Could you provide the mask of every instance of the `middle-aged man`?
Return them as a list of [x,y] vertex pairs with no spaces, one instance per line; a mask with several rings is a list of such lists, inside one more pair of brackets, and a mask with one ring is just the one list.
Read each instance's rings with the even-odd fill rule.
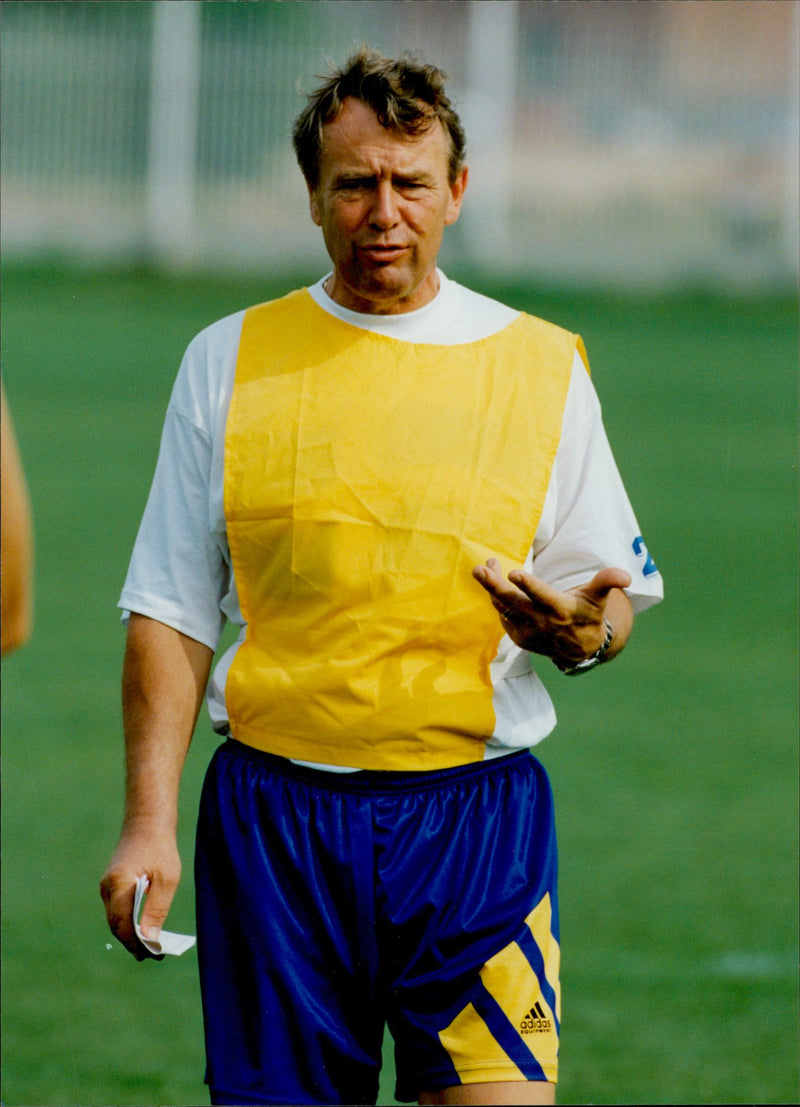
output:
[[[398,1098],[428,1103],[553,1102],[561,1015],[555,837],[549,780],[529,749],[551,732],[556,717],[533,663],[581,674],[617,655],[629,636],[634,611],[656,602],[662,591],[610,452],[579,338],[451,282],[435,265],[445,227],[457,220],[467,184],[463,131],[435,67],[361,51],[316,91],[295,126],[295,148],[333,267],[316,285],[224,319],[197,336],[186,353],[169,406],[155,477],[120,603],[129,619],[123,682],[128,777],[125,825],[101,887],[111,928],[134,955],[146,956],[131,919],[137,877],[151,881],[141,925],[146,936],[158,935],[181,873],[175,835],[181,769],[205,692],[214,729],[226,737],[209,766],[201,802],[196,855],[198,949],[212,1102],[222,1104],[366,1103],[376,1100],[384,1024],[395,1038]],[[226,618],[242,631],[208,676]]]

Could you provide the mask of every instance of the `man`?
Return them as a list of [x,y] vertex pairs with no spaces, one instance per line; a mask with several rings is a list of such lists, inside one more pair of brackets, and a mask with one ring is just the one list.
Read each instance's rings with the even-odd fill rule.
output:
[[662,594],[609,451],[579,338],[451,283],[435,266],[445,227],[457,221],[467,182],[463,133],[436,69],[362,51],[315,92],[295,128],[295,148],[334,269],[314,286],[224,320],[200,334],[187,351],[168,411],[156,473],[120,605],[130,613],[123,682],[128,781],[122,838],[101,885],[111,929],[136,957],[146,956],[132,923],[133,885],[144,874],[151,883],[141,922],[145,935],[159,933],[181,872],[174,838],[180,774],[226,617],[243,631],[215,668],[206,696],[214,728],[228,737],[212,759],[201,802],[196,857],[198,943],[211,1097],[214,1103],[374,1103],[385,1022],[395,1038],[399,1097],[427,1103],[553,1102],[560,1016],[555,842],[550,791],[543,768],[527,751],[555,725],[552,706],[531,662],[534,653],[570,672],[586,671],[621,651],[634,613]]

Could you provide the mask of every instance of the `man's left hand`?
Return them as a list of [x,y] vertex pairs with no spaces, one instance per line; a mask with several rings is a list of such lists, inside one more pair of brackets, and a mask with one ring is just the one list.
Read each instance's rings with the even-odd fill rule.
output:
[[[605,620],[607,616],[614,627],[615,638],[611,655],[619,651],[628,635],[631,622],[630,605],[622,590],[631,584],[631,575],[619,568],[603,568],[587,583],[562,593],[523,570],[514,569],[504,579],[497,559],[491,557],[485,564],[474,569],[473,576],[489,594],[507,635],[521,648],[556,659],[563,663],[576,663],[595,654],[605,639]],[[615,609],[616,619],[608,612],[609,606]]]

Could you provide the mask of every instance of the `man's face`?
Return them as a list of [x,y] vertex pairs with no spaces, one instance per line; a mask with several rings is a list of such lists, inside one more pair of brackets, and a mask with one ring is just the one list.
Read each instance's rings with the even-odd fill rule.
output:
[[449,138],[438,119],[420,136],[397,135],[381,126],[373,109],[356,99],[347,98],[338,117],[324,127],[319,182],[310,193],[311,218],[321,229],[335,271],[326,289],[333,300],[353,311],[390,315],[415,310],[431,300],[439,289],[435,268],[445,226],[457,221],[468,174],[464,167],[451,186],[448,177]]

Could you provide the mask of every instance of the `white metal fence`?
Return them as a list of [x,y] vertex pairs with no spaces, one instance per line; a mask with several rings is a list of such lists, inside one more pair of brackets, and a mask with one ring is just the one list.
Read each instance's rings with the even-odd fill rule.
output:
[[308,219],[305,190],[290,149],[290,126],[316,76],[365,40],[388,54],[413,49],[445,69],[466,125],[471,179],[463,220],[448,233],[447,257],[491,271],[565,282],[628,284],[683,281],[760,286],[797,281],[798,262],[798,34],[800,3],[724,0],[634,2],[523,0],[301,0],[297,2],[5,2],[0,7],[2,26],[2,238],[7,258],[38,253],[155,260],[170,264],[272,269],[325,263],[319,235]]

